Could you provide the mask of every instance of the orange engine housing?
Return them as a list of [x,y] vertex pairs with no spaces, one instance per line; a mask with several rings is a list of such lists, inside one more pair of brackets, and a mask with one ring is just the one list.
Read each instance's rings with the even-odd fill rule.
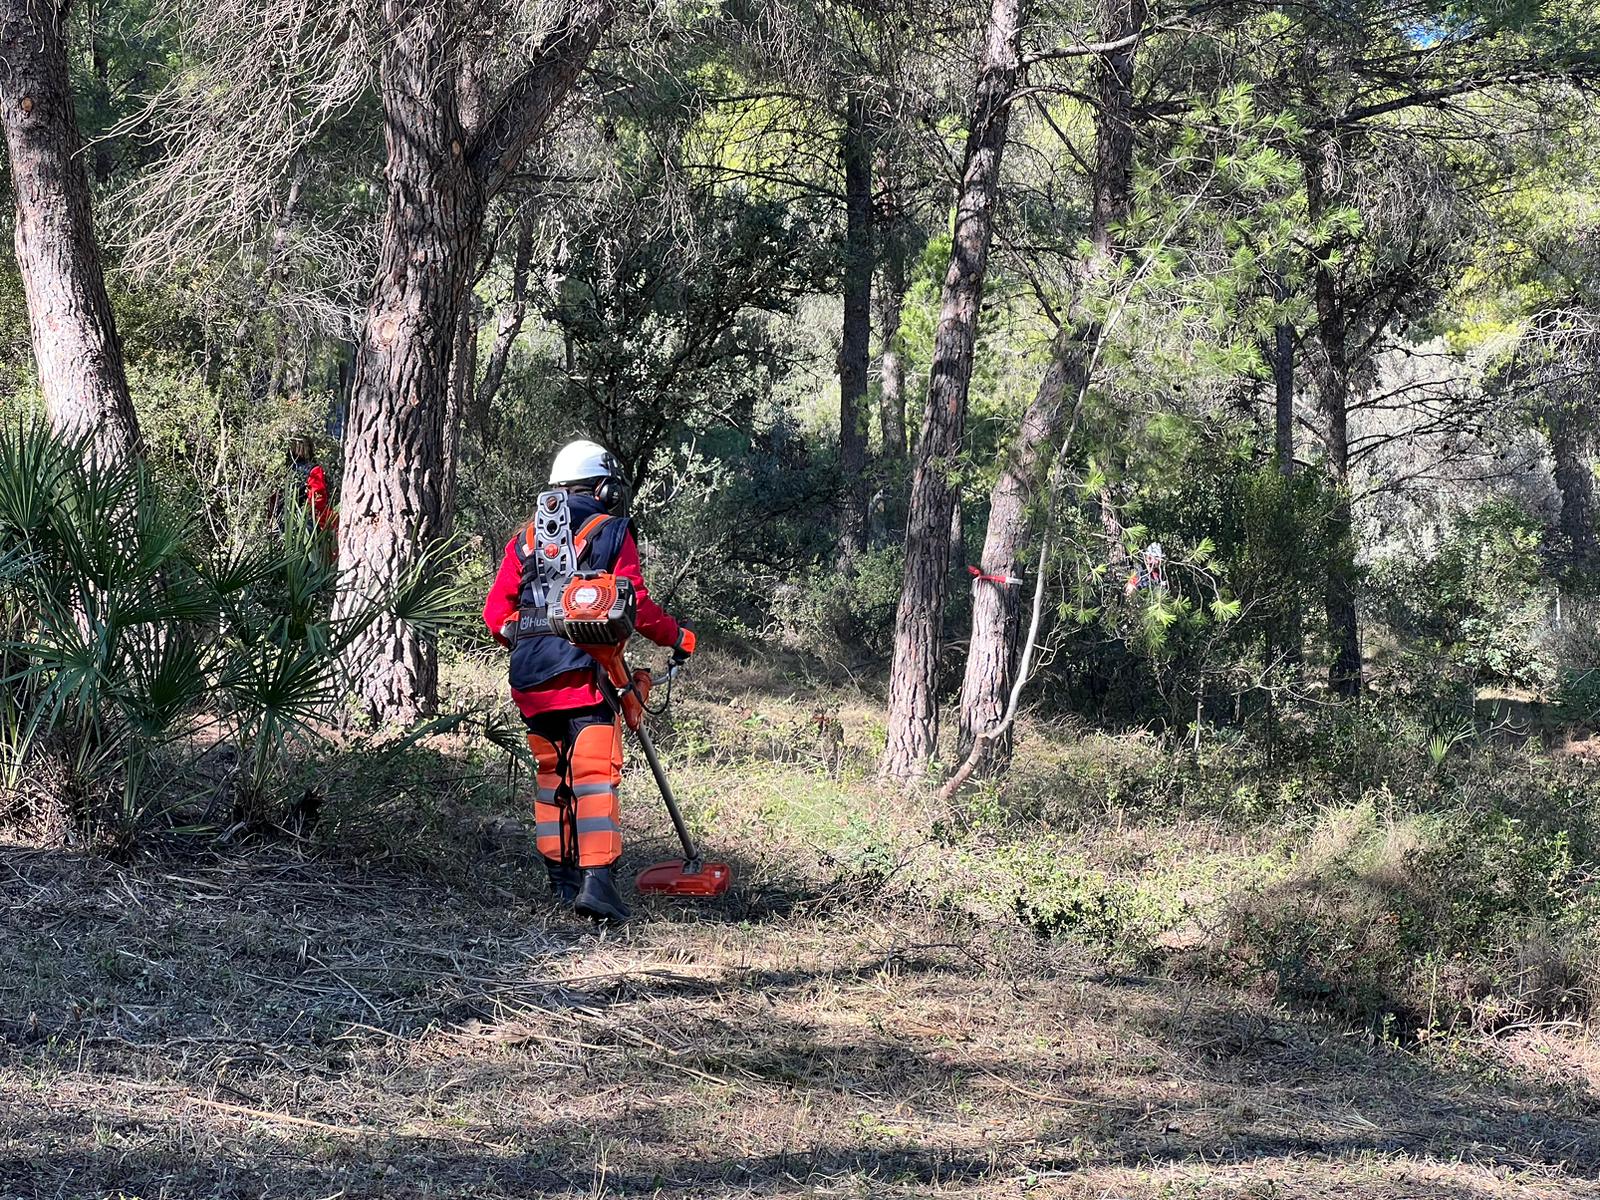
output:
[[571,579],[549,609],[549,622],[553,632],[578,646],[589,647],[623,645],[633,633],[636,619],[637,603],[631,580],[608,572],[579,574]]

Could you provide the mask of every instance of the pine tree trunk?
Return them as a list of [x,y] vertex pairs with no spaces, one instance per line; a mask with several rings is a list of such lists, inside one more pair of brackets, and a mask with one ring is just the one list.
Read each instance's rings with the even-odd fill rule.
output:
[[[388,197],[378,264],[358,351],[345,442],[340,555],[341,578],[334,614],[344,618],[393,593],[446,528],[449,481],[445,432],[454,352],[488,200],[512,178],[524,155],[567,97],[615,10],[610,0],[564,0],[527,67],[492,100],[483,94],[483,77],[461,61],[469,11],[424,0],[384,0],[380,90],[385,116]],[[346,654],[347,671],[371,721],[411,721],[436,705],[436,655],[431,641],[401,621],[382,617]]]
[[878,309],[881,345],[880,368],[880,430],[883,456],[886,463],[900,463],[907,455],[905,411],[905,368],[898,339],[901,322],[905,290],[904,265],[892,254],[886,262],[878,295]]
[[865,550],[867,543],[867,397],[871,331],[871,290],[874,258],[872,212],[872,137],[865,100],[856,96],[849,101],[841,146],[846,198],[846,230],[843,278],[843,324],[838,366],[840,393],[840,465],[844,483],[838,558],[846,563]]
[[1585,570],[1593,568],[1600,553],[1596,538],[1593,472],[1592,435],[1582,398],[1568,389],[1562,389],[1545,417],[1552,454],[1554,480],[1560,499],[1559,527],[1565,539],[1574,567]]
[[[1080,302],[1075,304],[1053,346],[1051,361],[992,490],[980,575],[974,582],[972,628],[961,698],[958,761],[966,761],[978,737],[994,729],[1003,718],[1015,680],[1021,631],[1020,585],[998,581],[1020,579],[1022,554],[1038,539],[1040,514],[1032,502],[1054,454],[1055,444],[1084,390],[1099,327]],[[1133,156],[1133,83],[1136,43],[1096,61],[1095,169],[1091,183],[1091,257],[1083,266],[1079,298],[1113,266],[1120,252],[1112,241],[1113,227],[1130,215]],[[1141,29],[1146,15],[1143,0],[1101,0],[1100,40],[1118,41]],[[993,776],[1008,767],[1012,750],[1011,727],[985,745],[974,774]]]
[[[1274,446],[1278,469],[1285,478],[1292,478],[1296,472],[1294,435],[1296,331],[1290,323],[1280,321],[1275,326],[1271,361],[1274,385]],[[1287,602],[1282,633],[1275,635],[1277,646],[1281,647],[1285,664],[1296,669],[1303,660],[1303,614],[1299,589],[1297,584]],[[1288,288],[1281,274],[1273,274],[1271,282],[1274,297],[1280,304],[1288,299]],[[1274,647],[1269,647],[1269,661]]]
[[108,299],[94,231],[90,188],[73,108],[66,41],[67,5],[53,0],[0,0],[0,103],[15,195],[15,251],[28,305],[32,344],[50,427],[64,436],[87,439],[97,453],[112,460],[140,455],[141,440],[128,389],[122,349]]
[[[1022,620],[1021,585],[1023,558],[1038,536],[1039,519],[1034,504],[1051,461],[1066,417],[1082,391],[1088,366],[1088,349],[1068,330],[1063,329],[1036,394],[1024,416],[1017,440],[1004,462],[991,494],[989,516],[980,565],[981,576],[973,580],[972,630],[962,689],[957,761],[965,761],[979,735],[994,729],[1003,718],[1014,682],[1020,648]],[[1002,773],[1009,763],[1014,741],[1010,727],[988,743],[973,773],[983,777]]]
[[979,66],[975,100],[959,190],[950,264],[943,286],[926,402],[908,509],[905,574],[897,614],[894,652],[889,685],[887,743],[881,771],[886,778],[906,781],[921,775],[937,744],[937,674],[949,556],[949,525],[954,505],[977,329],[1012,99],[1020,71],[1020,47],[1024,0],[992,0]]
[[[444,529],[447,471],[444,456],[445,421],[459,318],[486,206],[483,188],[463,153],[466,136],[459,120],[451,70],[451,19],[440,9],[401,0],[386,0],[383,13],[390,34],[383,50],[381,87],[385,113],[388,197],[379,262],[359,350],[345,445],[340,562],[342,584],[335,615],[349,615],[367,601],[391,593]],[[346,661],[370,720],[410,722],[433,710],[436,698],[436,653],[430,640],[398,620],[383,617],[351,649]]]
[[[1318,253],[1312,272],[1320,357],[1316,372],[1317,399],[1325,427],[1325,468],[1336,496],[1331,510],[1324,600],[1330,646],[1329,689],[1346,698],[1359,696],[1363,684],[1358,611],[1356,603],[1356,572],[1353,518],[1350,495],[1348,416],[1351,384],[1347,319],[1327,253]],[[1326,140],[1312,149],[1306,160],[1308,210],[1314,227],[1330,209],[1329,193],[1337,174],[1338,145]]]

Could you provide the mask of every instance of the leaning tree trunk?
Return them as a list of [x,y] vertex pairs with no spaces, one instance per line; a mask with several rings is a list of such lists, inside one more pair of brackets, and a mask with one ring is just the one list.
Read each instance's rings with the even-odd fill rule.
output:
[[[385,114],[388,198],[378,263],[358,352],[346,438],[337,616],[349,616],[390,593],[419,566],[428,548],[444,531],[450,467],[445,458],[445,423],[460,311],[468,287],[488,200],[502,188],[567,96],[615,10],[610,0],[566,0],[526,69],[492,98],[480,94],[481,77],[463,67],[459,51],[468,35],[461,10],[420,0],[385,0],[380,90]],[[373,722],[410,720],[433,709],[436,699],[436,656],[431,640],[403,622],[383,617],[347,651],[345,662],[357,693]]]
[[992,0],[978,72],[975,100],[958,197],[951,260],[943,286],[925,409],[909,501],[904,578],[898,609],[889,689],[887,742],[881,770],[885,777],[903,781],[919,776],[937,745],[937,672],[950,547],[948,534],[956,490],[977,328],[1012,99],[1019,76],[1024,0]]
[[[1022,562],[1038,531],[1034,502],[1050,462],[1067,413],[1082,393],[1088,369],[1088,351],[1070,329],[1063,329],[1035,397],[1025,413],[1015,445],[1004,461],[993,489],[979,575],[973,581],[972,626],[961,699],[957,761],[965,761],[978,737],[1000,726],[1008,704],[1020,650]],[[985,746],[973,773],[987,776],[1002,773],[1011,760],[1013,727],[1008,725]],[[1034,563],[1034,570],[1044,570],[1044,563]]]
[[[990,511],[979,575],[973,581],[972,629],[961,698],[957,761],[966,761],[979,737],[990,735],[973,770],[982,775],[1000,774],[1011,761],[1013,725],[1002,723],[1015,682],[1021,626],[1021,563],[1023,554],[1037,539],[1040,514],[1034,501],[1062,431],[1083,394],[1100,326],[1082,302],[1085,293],[1113,267],[1120,253],[1111,230],[1130,215],[1133,156],[1133,80],[1137,43],[1131,43],[1096,61],[1095,161],[1091,187],[1091,258],[1082,266],[1078,297],[1053,345],[1051,361],[991,492]],[[1134,35],[1146,20],[1144,0],[1102,0],[1100,15],[1101,41],[1119,42]]]
[[[1312,271],[1320,358],[1315,371],[1317,398],[1325,429],[1324,467],[1335,494],[1329,520],[1324,601],[1330,646],[1329,687],[1336,694],[1347,698],[1359,696],[1363,683],[1357,603],[1354,530],[1350,491],[1348,420],[1351,385],[1347,318],[1330,260],[1333,247],[1318,249]],[[1312,148],[1305,161],[1309,217],[1314,229],[1330,209],[1330,191],[1338,177],[1338,143],[1325,139]]]
[[843,280],[843,324],[838,366],[840,393],[840,463],[844,486],[840,526],[839,561],[848,562],[867,548],[868,480],[866,474],[867,446],[867,397],[871,330],[871,289],[873,272],[872,139],[865,99],[857,95],[848,102],[841,151],[845,183],[846,217]]
[[32,344],[50,427],[64,436],[87,439],[97,453],[113,460],[139,455],[142,442],[128,390],[122,349],[107,295],[95,238],[90,189],[72,102],[66,41],[67,4],[58,0],[0,0],[0,104],[15,195],[15,251],[28,306]]

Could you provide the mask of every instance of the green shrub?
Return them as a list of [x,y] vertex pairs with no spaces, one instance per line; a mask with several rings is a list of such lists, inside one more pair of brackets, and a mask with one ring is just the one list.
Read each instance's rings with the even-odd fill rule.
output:
[[855,558],[849,575],[831,566],[813,569],[802,585],[792,589],[783,620],[792,636],[815,648],[832,647],[834,656],[846,658],[865,656],[886,660],[892,651],[895,613],[900,597],[905,549],[897,545],[869,550]]
[[1541,522],[1513,499],[1501,498],[1485,502],[1457,516],[1431,559],[1389,559],[1375,574],[1375,592],[1390,623],[1403,638],[1428,638],[1448,651],[1474,678],[1541,688],[1556,682],[1557,666],[1549,654],[1547,627],[1552,591],[1539,554],[1545,531]]
[[38,428],[18,427],[0,434],[0,621],[5,624],[5,695],[0,701],[0,777],[7,802],[0,816],[14,824],[42,805],[60,801],[72,827],[125,846],[143,824],[155,799],[144,785],[157,756],[202,725],[214,726],[239,752],[232,787],[235,817],[250,824],[271,818],[271,787],[293,742],[318,738],[317,721],[329,715],[344,689],[339,655],[386,612],[426,626],[439,621],[456,599],[434,581],[441,575],[431,563],[418,570],[399,592],[336,621],[327,614],[336,574],[319,534],[291,525],[286,535],[232,553],[211,551],[191,512],[170,504],[143,465],[98,462],[83,445],[59,441]]
[[1421,1034],[1460,1027],[1493,1028],[1511,1019],[1588,1013],[1600,993],[1600,940],[1595,932],[1600,900],[1567,830],[1522,820],[1501,810],[1458,807],[1427,817],[1393,816],[1369,799],[1352,808],[1329,811],[1296,871],[1235,901],[1229,916],[1228,935],[1234,946],[1272,975],[1284,997],[1396,1032]]

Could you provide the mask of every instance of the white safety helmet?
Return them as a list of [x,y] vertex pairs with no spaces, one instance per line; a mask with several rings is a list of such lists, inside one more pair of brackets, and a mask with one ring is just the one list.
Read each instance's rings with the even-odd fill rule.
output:
[[602,446],[590,440],[578,440],[565,445],[555,456],[550,472],[549,483],[556,486],[565,486],[605,477],[619,477],[621,473],[617,459]]

